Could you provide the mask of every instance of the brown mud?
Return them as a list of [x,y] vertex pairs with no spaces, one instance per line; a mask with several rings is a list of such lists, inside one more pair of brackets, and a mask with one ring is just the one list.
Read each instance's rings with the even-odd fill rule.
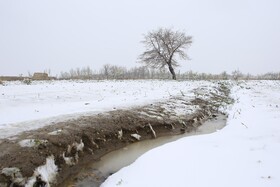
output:
[[[230,89],[222,84],[217,88],[221,94],[211,93],[210,99],[206,100],[197,97],[190,101],[186,101],[183,97],[173,97],[165,103],[158,102],[147,106],[123,110],[116,110],[92,116],[82,116],[76,119],[56,123],[36,130],[25,132],[17,136],[0,140],[0,171],[2,171],[0,177],[0,187],[5,186],[24,186],[29,178],[33,176],[36,168],[45,164],[47,157],[53,155],[58,169],[58,173],[56,177],[56,181],[51,182],[51,186],[66,186],[68,178],[73,178],[79,171],[90,163],[98,160],[105,154],[123,147],[139,140],[131,135],[136,134],[141,136],[139,141],[163,136],[180,134],[195,130],[204,121],[215,116],[220,106],[230,103],[229,96]],[[175,101],[182,106],[196,106],[196,110],[179,116],[165,109],[166,103],[172,108],[172,101]],[[19,142],[26,139],[31,139],[35,140],[35,146],[31,147],[20,147]],[[20,172],[9,176],[3,173],[3,168],[18,168]],[[72,158],[72,162],[67,164],[63,157],[63,153],[65,157]],[[78,147],[80,143],[84,143],[82,151]],[[173,108],[176,109],[176,104]]]

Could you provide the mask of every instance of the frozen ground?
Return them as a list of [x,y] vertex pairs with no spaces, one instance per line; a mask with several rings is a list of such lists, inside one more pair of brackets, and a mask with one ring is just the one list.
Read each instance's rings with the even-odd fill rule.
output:
[[213,134],[204,135],[184,138],[172,143],[159,147],[148,152],[139,158],[131,165],[122,169],[108,178],[102,186],[104,187],[121,186],[139,187],[170,186],[182,187],[186,186],[199,187],[209,186],[222,187],[242,187],[252,186],[257,187],[280,187],[280,181],[280,94],[280,82],[266,81],[250,81],[239,84],[234,87],[231,95],[236,99],[236,103],[228,110],[229,116],[227,125],[224,129]]
[[[194,89],[201,88],[211,90],[216,83],[202,81],[188,82],[162,81],[129,81],[124,81],[33,81],[31,85],[27,85],[20,82],[6,82],[4,86],[0,85],[0,139],[8,137],[24,131],[38,128],[51,123],[76,117],[80,115],[87,115],[117,109],[143,105],[159,101],[163,101],[168,99],[172,96],[183,95],[188,100],[194,97]],[[207,97],[205,94],[201,97]]]

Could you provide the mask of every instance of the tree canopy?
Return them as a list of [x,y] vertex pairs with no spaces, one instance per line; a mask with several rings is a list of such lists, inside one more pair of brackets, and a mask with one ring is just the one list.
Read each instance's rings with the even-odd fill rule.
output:
[[175,67],[179,66],[178,59],[189,59],[188,54],[187,56],[186,50],[191,46],[192,42],[192,36],[188,36],[183,32],[179,31],[175,31],[169,28],[159,28],[159,29],[149,32],[144,36],[144,40],[141,42],[145,45],[146,51],[141,54],[139,58],[141,62],[151,67],[158,68],[163,68],[167,66],[174,80],[176,79],[176,75],[174,70],[174,66]]

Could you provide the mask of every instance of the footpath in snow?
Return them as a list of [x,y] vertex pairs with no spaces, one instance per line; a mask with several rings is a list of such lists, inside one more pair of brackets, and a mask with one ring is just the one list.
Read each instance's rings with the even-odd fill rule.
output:
[[280,187],[280,81],[252,81],[239,83],[232,89],[232,95],[235,99],[235,103],[228,111],[229,115],[227,125],[222,131],[211,134],[184,138],[172,143],[159,147],[148,152],[139,158],[131,165],[122,169],[108,178],[101,187],[123,186],[136,187],[172,186],[181,187],[189,186],[196,187],[214,186],[217,187],[246,187],[250,186],[259,187]]

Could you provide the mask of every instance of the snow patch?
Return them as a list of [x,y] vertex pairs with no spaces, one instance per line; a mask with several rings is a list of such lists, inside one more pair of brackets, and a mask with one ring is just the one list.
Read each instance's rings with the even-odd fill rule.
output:
[[83,151],[84,147],[84,144],[82,140],[80,140],[80,143],[74,142],[72,145],[68,145],[67,152],[69,154],[71,153],[74,148],[75,154],[75,155],[71,157],[70,155],[69,157],[65,155],[65,152],[63,152],[62,156],[66,164],[71,166],[75,165],[78,161],[79,160],[79,156],[78,153]]
[[141,138],[142,137],[138,134],[131,134],[131,137],[135,138],[136,140],[140,140]]
[[23,147],[36,147],[40,145],[45,145],[49,142],[47,140],[31,139],[24,139],[26,140],[21,140],[19,143],[20,146]]
[[60,135],[62,132],[62,130],[61,129],[48,133],[50,135]]
[[75,159],[76,161],[75,157],[67,157],[66,158],[65,153],[64,151],[62,156],[66,164],[72,166],[76,164],[76,162]]
[[83,141],[81,140],[80,139],[80,143],[75,142],[73,145],[75,148],[76,146],[76,150],[79,151],[83,151],[84,145]]
[[118,139],[120,139],[121,140],[123,136],[123,132],[122,129],[118,131]]
[[33,177],[31,177],[25,186],[26,187],[33,187],[33,186],[36,181],[36,176],[38,176],[40,175],[43,181],[47,183],[47,187],[50,187],[50,184],[55,182],[56,176],[58,171],[58,167],[55,164],[54,156],[53,155],[46,158],[46,164],[38,167],[35,171]]

